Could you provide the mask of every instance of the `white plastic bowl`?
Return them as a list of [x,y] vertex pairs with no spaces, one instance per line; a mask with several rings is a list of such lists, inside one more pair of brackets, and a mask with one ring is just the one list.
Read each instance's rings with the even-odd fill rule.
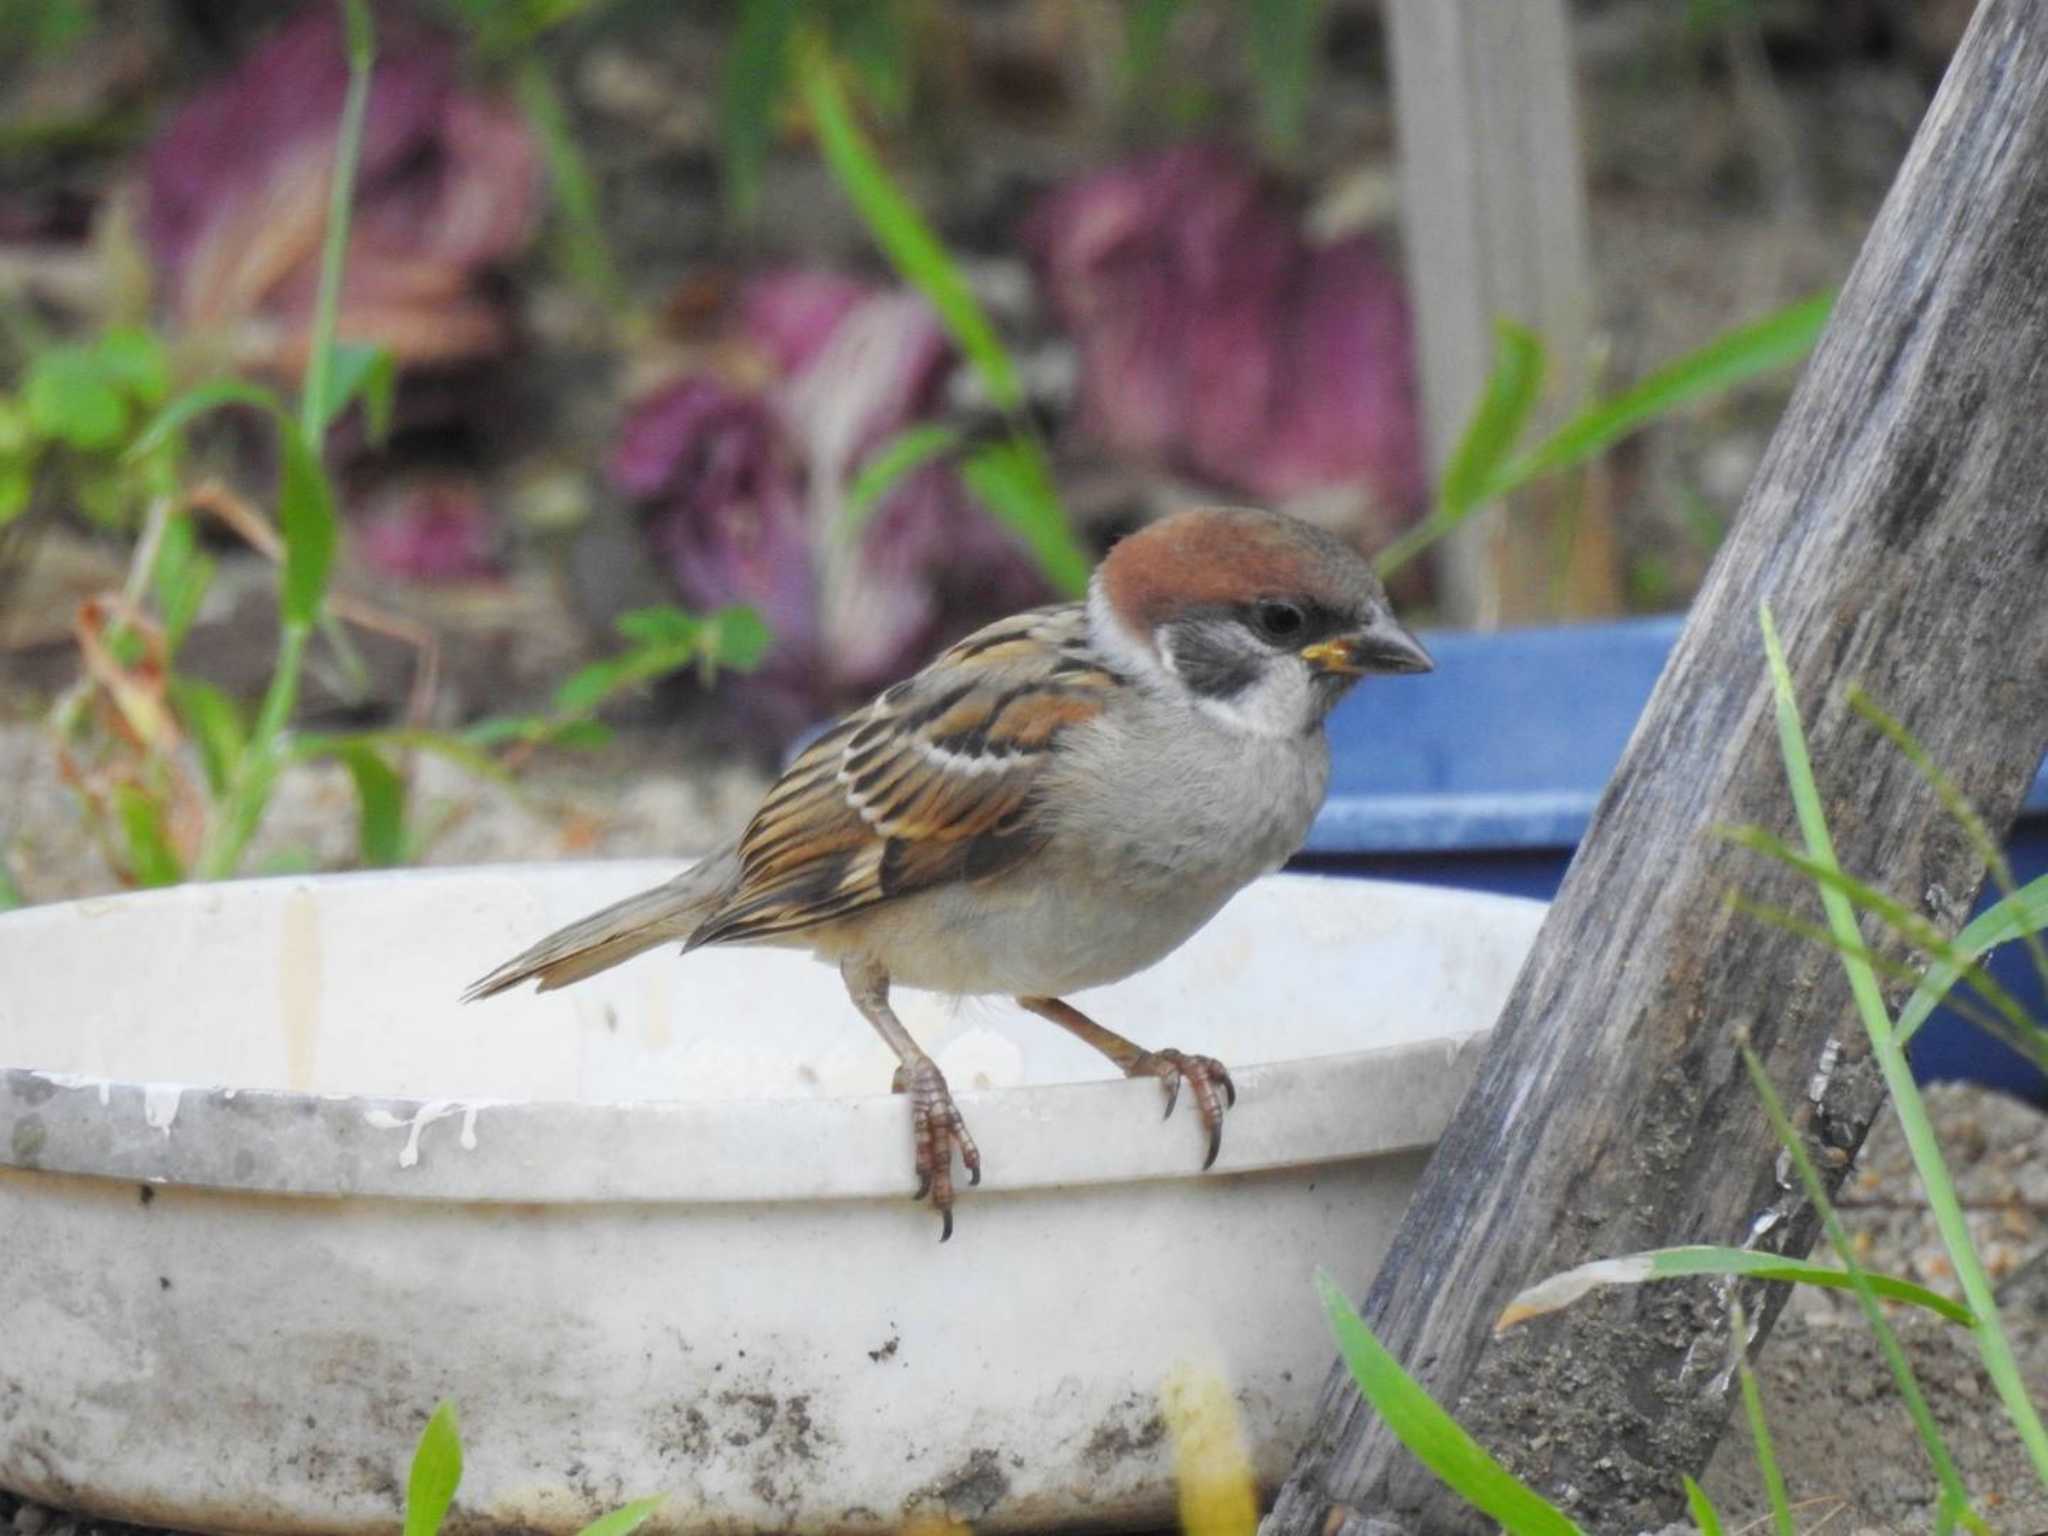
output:
[[1308,1421],[1331,1348],[1308,1283],[1316,1264],[1357,1283],[1375,1267],[1538,924],[1539,904],[1401,885],[1289,876],[1260,882],[1168,962],[1085,1003],[1119,1032],[1225,1058],[1241,1091],[1210,1174],[1190,1103],[1163,1123],[1158,1085],[1109,1079],[1099,1057],[1011,1005],[900,995],[905,1020],[941,1061],[985,1156],[983,1186],[962,1192],[950,1244],[912,1192],[906,1101],[886,1092],[893,1061],[823,966],[777,951],[660,952],[567,992],[459,1005],[463,984],[551,927],[673,872],[639,863],[407,872],[213,885],[32,909],[0,919],[0,1205],[0,1487],[99,1514],[215,1530],[388,1531],[415,1436],[437,1398],[458,1400],[468,1459],[457,1510],[465,1524],[564,1532],[630,1498],[666,1490],[669,1528],[894,1529],[919,1512],[997,1529],[1164,1520],[1172,1510],[1171,1459],[1155,1394],[1177,1364],[1217,1371],[1232,1385],[1260,1476],[1277,1479]]

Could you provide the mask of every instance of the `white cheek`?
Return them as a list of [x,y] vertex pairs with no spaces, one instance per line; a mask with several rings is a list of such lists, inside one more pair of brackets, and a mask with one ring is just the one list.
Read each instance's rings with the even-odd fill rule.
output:
[[1257,681],[1226,700],[1195,696],[1196,707],[1207,716],[1234,729],[1260,737],[1279,738],[1299,736],[1322,715],[1307,664],[1291,659],[1277,659]]

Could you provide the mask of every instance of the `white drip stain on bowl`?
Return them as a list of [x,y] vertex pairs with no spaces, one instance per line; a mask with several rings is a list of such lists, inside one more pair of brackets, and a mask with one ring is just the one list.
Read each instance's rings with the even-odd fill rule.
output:
[[143,1086],[145,1123],[168,1138],[178,1114],[185,1086],[177,1083],[148,1083]]

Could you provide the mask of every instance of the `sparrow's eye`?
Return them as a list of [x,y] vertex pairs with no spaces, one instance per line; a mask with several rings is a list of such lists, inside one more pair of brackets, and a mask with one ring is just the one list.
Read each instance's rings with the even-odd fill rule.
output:
[[1291,602],[1275,599],[1264,599],[1254,604],[1251,615],[1253,626],[1262,637],[1276,643],[1290,642],[1302,636],[1307,627],[1307,618],[1302,608]]

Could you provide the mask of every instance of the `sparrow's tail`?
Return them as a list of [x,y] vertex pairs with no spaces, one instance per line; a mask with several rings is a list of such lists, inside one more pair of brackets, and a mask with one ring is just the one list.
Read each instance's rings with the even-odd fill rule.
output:
[[478,1001],[537,978],[539,992],[554,990],[610,968],[646,950],[670,941],[686,941],[725,895],[737,868],[735,850],[729,847],[703,860],[671,881],[629,897],[551,934],[473,983],[464,993],[464,1001]]

